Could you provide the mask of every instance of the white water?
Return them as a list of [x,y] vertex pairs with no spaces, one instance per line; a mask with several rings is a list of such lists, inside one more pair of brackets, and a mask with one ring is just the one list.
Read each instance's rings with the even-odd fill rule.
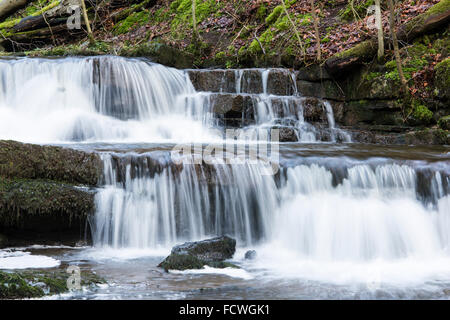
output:
[[28,142],[63,142],[80,141],[84,142],[101,141],[143,142],[152,141],[202,141],[210,136],[209,130],[203,126],[203,106],[187,76],[184,72],[139,60],[130,60],[114,57],[105,58],[72,58],[59,60],[36,59],[0,60],[0,139],[13,139]]
[[18,269],[41,268],[51,268],[56,267],[60,265],[60,261],[50,257],[39,255],[31,255],[30,252],[22,251],[0,250],[0,269]]
[[[164,252],[174,244],[226,233],[236,237],[243,246],[259,246],[257,261],[248,263],[250,267],[269,268],[279,277],[298,277],[329,282],[366,281],[372,277],[374,268],[388,283],[399,280],[420,282],[429,279],[450,279],[450,205],[448,173],[435,172],[428,188],[432,196],[431,203],[419,199],[417,168],[408,165],[367,163],[349,165],[342,182],[334,183],[332,170],[315,164],[292,167],[283,171],[278,185],[275,177],[262,175],[260,165],[214,165],[206,167],[164,165],[160,171],[152,172],[145,161],[141,159],[120,169],[114,166],[111,154],[104,154],[105,185],[96,195],[97,211],[93,221],[95,245],[131,257],[152,252]],[[0,138],[43,143],[64,141],[177,142],[209,141],[219,139],[208,127],[209,93],[197,93],[184,72],[141,61],[109,57],[100,59],[28,60],[0,61],[1,82],[0,93]],[[315,128],[303,120],[301,98],[282,97],[284,120],[294,120],[301,141],[316,142]],[[278,118],[267,90],[268,71],[262,71],[263,92],[257,95],[256,121],[257,129],[277,123]],[[343,134],[335,125],[331,106],[323,102],[332,136]],[[242,72],[237,71],[236,92],[243,91]],[[144,158],[130,153],[124,157]]]

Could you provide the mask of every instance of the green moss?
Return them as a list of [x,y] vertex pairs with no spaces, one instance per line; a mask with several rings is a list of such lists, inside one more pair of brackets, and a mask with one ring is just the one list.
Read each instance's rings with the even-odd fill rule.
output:
[[365,79],[368,81],[371,81],[381,76],[382,74],[379,72],[370,72],[366,75]]
[[321,39],[321,43],[327,43],[331,41],[330,37],[329,39],[329,34],[328,34],[323,38]]
[[350,57],[362,57],[360,58],[368,57],[372,57],[373,53],[376,48],[374,47],[376,47],[372,41],[368,40],[366,40],[347,50],[340,52],[335,55],[336,58],[342,59]]
[[259,20],[265,19],[263,18],[266,17],[267,13],[267,9],[268,10],[265,4],[263,4],[265,3],[261,4],[256,13],[256,18]]
[[420,28],[428,18],[432,17],[432,16],[444,13],[450,10],[450,0],[442,0],[430,8],[425,12],[415,17],[409,21],[404,26],[404,30],[406,34],[410,33],[412,31],[416,28],[418,27]]
[[275,26],[275,28],[279,31],[283,31],[288,29],[291,27],[290,24],[288,17],[285,14],[284,16],[279,18],[276,23]]
[[65,182],[71,184],[83,184],[95,186],[98,182],[103,169],[103,165],[98,155],[65,148],[50,146],[42,146],[29,144],[25,144],[13,141],[0,141],[0,177],[12,178],[35,179],[44,179]]
[[[374,5],[374,0],[365,0],[360,1],[356,0],[354,2],[354,9],[360,18],[364,18],[366,15],[367,9],[372,5]],[[356,18],[355,17],[349,1],[349,4],[343,9],[338,14],[341,19],[345,21],[351,21]]]
[[280,16],[283,11],[283,6],[281,5],[277,5],[265,20],[265,23],[269,26],[276,22]]
[[397,68],[397,65],[395,60],[390,60],[392,61],[389,61],[385,63],[385,67],[388,69],[392,69]]
[[218,59],[225,59],[226,57],[226,53],[222,51],[217,53],[216,52],[215,58]]
[[27,281],[18,273],[9,273],[0,271],[0,299],[20,299],[25,298],[40,297],[44,295],[44,292],[41,288],[33,286]]
[[450,58],[446,58],[435,66],[434,70],[435,72],[435,76],[441,87],[444,87],[449,88],[450,86]]
[[256,39],[252,41],[248,49],[249,52],[253,54],[258,54],[262,52],[261,46],[265,47],[269,46],[270,45],[272,41],[274,36],[274,32],[272,30],[268,29],[259,37],[260,45],[258,41]]
[[311,14],[309,13],[301,15],[300,16],[297,20],[300,25],[303,26],[307,26],[312,24],[313,23],[313,19]]
[[440,128],[446,130],[450,130],[450,115],[446,115],[448,116],[441,117],[438,121],[438,124]]
[[36,217],[43,220],[43,222],[39,229],[57,230],[69,227],[73,221],[85,221],[94,209],[94,194],[81,190],[73,186],[50,181],[21,179],[6,179],[2,178],[0,181],[0,225],[7,227],[21,228],[25,227],[33,228],[36,222]]
[[123,34],[137,27],[141,26],[145,24],[149,21],[149,12],[148,10],[144,10],[142,11],[133,13],[123,20],[122,20],[117,24],[114,27],[114,34],[119,35],[119,34]]
[[424,124],[428,124],[431,122],[433,115],[433,114],[427,107],[423,105],[417,104],[416,106],[415,104],[413,115],[415,119]]
[[34,14],[40,10],[44,7],[47,6],[50,1],[51,0],[41,0],[37,1],[33,1],[30,5],[25,8],[23,16],[26,17]]
[[[67,282],[69,275],[64,269],[59,268],[57,269],[31,270],[8,272],[0,271],[0,299],[12,299],[35,298],[41,297],[45,295],[51,295],[60,294],[68,291]],[[106,283],[106,281],[90,271],[86,271],[82,270],[80,275],[81,277],[81,286],[88,286],[92,287],[102,283]]]
[[[172,32],[175,34],[181,35],[182,29],[188,28],[192,28],[193,24],[192,15],[192,0],[177,0],[172,3],[170,7],[172,13],[175,15],[171,23]],[[214,0],[196,0],[196,20],[198,24],[214,13],[218,11],[218,10],[222,4],[218,3]]]

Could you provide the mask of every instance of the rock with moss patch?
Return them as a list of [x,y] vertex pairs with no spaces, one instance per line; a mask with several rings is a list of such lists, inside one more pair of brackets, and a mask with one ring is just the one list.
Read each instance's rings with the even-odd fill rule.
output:
[[74,229],[79,231],[85,224],[86,219],[94,211],[94,194],[88,190],[79,188],[75,186],[52,181],[40,180],[16,179],[2,179],[0,182],[0,228],[11,228],[23,230],[33,230],[41,233]]
[[59,181],[76,184],[82,184],[95,186],[98,182],[103,168],[102,162],[97,154],[84,152],[66,148],[51,146],[43,146],[30,144],[26,144],[14,141],[0,141],[0,176],[8,178],[35,179],[45,179]]
[[450,133],[448,130],[438,129],[430,129],[426,129],[420,130],[410,132],[404,135],[404,139],[406,144],[421,145],[450,145]]
[[166,271],[171,270],[177,270],[200,269],[206,265],[217,268],[236,267],[232,264],[224,260],[231,259],[235,252],[236,240],[226,236],[223,236],[196,242],[189,242],[176,246],[172,249],[171,254],[163,261],[158,265]]
[[435,66],[435,74],[434,78],[435,92],[436,96],[441,99],[446,99],[450,99],[450,58],[447,58]]
[[446,130],[450,130],[450,115],[442,117],[438,120],[438,124],[440,128]]
[[[0,271],[0,299],[13,299],[36,298],[42,297],[46,295],[53,295],[68,292],[67,281],[70,275],[62,268],[55,269],[30,270],[16,271]],[[94,287],[105,282],[106,281],[94,273],[90,271],[83,270],[80,274],[81,286]]]

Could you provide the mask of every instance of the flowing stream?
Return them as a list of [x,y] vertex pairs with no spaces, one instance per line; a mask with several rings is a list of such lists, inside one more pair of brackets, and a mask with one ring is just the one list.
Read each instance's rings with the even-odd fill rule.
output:
[[[108,280],[108,286],[70,298],[232,298],[450,298],[450,157],[448,147],[395,147],[362,145],[350,142],[350,135],[335,124],[331,103],[320,101],[321,120],[313,122],[305,120],[307,98],[297,91],[295,80],[286,94],[271,91],[271,70],[235,70],[233,82],[226,79],[216,85],[215,91],[196,91],[190,76],[193,70],[177,70],[139,59],[100,58],[33,59],[0,59],[0,138],[43,144],[53,144],[100,153],[104,166],[104,174],[96,198],[96,212],[90,221],[93,247],[75,248],[32,247],[28,250],[63,261],[94,269]],[[165,274],[156,266],[175,244],[225,234],[238,239],[238,250],[233,260],[242,270],[205,270]],[[235,139],[225,139],[223,116],[216,108],[221,100],[230,97],[248,101],[254,121],[243,126]],[[225,148],[230,144],[244,152],[255,146],[260,155],[253,161],[243,161],[233,152],[224,152],[232,161],[207,152],[211,144]],[[275,144],[268,138],[274,127],[294,130],[298,142]],[[180,142],[192,147],[193,153],[177,162],[172,151]],[[268,173],[266,159],[277,155],[277,170]],[[244,254],[249,248],[257,251],[256,260],[244,260]],[[287,79],[295,79],[295,73],[283,70]],[[252,82],[259,81],[260,89],[255,91]]]

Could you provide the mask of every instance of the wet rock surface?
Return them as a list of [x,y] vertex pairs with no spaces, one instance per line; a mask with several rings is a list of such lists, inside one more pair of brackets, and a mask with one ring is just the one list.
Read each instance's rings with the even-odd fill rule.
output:
[[256,258],[257,254],[258,253],[254,250],[248,250],[245,254],[245,259],[252,260]]
[[163,261],[158,265],[166,271],[173,270],[200,269],[206,265],[217,268],[235,267],[233,264],[224,261],[232,258],[236,249],[236,240],[226,236],[223,236],[196,242],[189,242],[176,246],[172,249],[171,254]]

